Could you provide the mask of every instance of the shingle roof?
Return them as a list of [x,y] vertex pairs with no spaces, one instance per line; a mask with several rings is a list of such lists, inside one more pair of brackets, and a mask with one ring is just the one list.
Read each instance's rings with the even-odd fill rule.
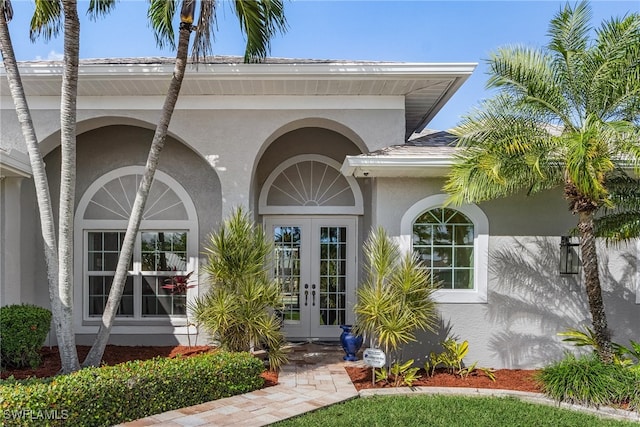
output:
[[455,153],[456,136],[446,131],[441,131],[426,129],[418,134],[414,134],[405,144],[395,145],[391,146],[365,154],[367,156],[414,156],[418,157],[422,156],[427,157],[435,155],[441,156]]

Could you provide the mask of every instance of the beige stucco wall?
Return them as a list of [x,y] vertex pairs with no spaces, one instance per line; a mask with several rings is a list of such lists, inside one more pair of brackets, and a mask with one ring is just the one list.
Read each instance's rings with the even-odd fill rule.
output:
[[[583,278],[578,276],[562,276],[558,275],[559,255],[559,236],[569,234],[569,230],[576,226],[576,220],[567,210],[567,206],[559,191],[550,191],[532,196],[521,195],[479,204],[489,221],[488,303],[439,304],[442,323],[437,334],[425,333],[420,335],[420,342],[409,346],[404,356],[423,360],[448,334],[460,340],[468,340],[470,348],[467,362],[479,361],[479,366],[521,368],[538,367],[563,356],[563,352],[572,348],[560,340],[556,333],[590,323]],[[636,301],[639,262],[637,241],[615,248],[601,245],[599,253],[605,305],[614,341],[626,344],[640,335],[640,305]],[[413,204],[430,195],[441,193],[443,181],[436,179],[399,179],[377,178],[374,187],[376,223],[383,226],[393,235],[400,234],[400,218]]]

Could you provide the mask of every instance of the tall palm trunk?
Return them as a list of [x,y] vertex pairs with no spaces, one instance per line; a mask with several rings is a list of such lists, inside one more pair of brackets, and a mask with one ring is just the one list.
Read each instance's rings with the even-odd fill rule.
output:
[[192,29],[191,24],[184,23],[180,25],[179,39],[173,76],[167,94],[160,118],[151,145],[143,177],[137,192],[125,236],[112,285],[102,318],[102,321],[93,345],[82,366],[99,366],[103,355],[123,292],[129,263],[133,252],[133,247],[139,228],[147,199],[162,149],[163,149],[169,125],[178,98],[186,68],[190,36]]
[[[35,189],[44,247],[50,301],[58,344],[64,342],[66,334],[65,329],[63,311],[58,288],[59,270],[55,225],[47,175],[24,90],[15,57],[6,19],[3,13],[0,13],[0,47],[10,90],[16,109],[17,116],[21,126],[29,156]],[[76,347],[69,351],[61,346],[60,356],[63,366],[73,366],[74,357],[77,365]]]
[[595,336],[598,346],[598,353],[601,360],[607,363],[612,361],[613,357],[610,333],[608,327],[604,306],[598,268],[598,261],[595,234],[594,233],[594,215],[592,211],[581,211],[579,214],[579,220],[578,227],[581,237],[580,247],[585,277],[585,283]]
[[60,317],[55,327],[61,329],[58,345],[62,356],[62,372],[66,373],[75,371],[80,368],[75,345],[75,337],[73,329],[73,243],[76,176],[76,104],[78,81],[79,43],[80,22],[78,17],[76,0],[65,0],[63,4],[64,16],[64,64],[62,81],[60,115],[61,131],[61,180],[60,189],[58,255],[60,264],[59,273],[59,296],[61,307]]

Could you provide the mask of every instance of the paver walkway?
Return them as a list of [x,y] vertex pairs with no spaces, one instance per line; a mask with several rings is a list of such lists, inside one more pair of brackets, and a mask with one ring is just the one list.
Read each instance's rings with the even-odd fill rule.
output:
[[[314,410],[360,396],[364,397],[376,394],[440,394],[496,396],[509,396],[536,403],[558,406],[557,402],[552,401],[541,394],[502,390],[423,387],[403,387],[387,389],[373,389],[357,392],[344,368],[348,363],[352,366],[364,366],[362,362],[344,362],[342,358],[344,354],[339,345],[305,344],[292,347],[292,351],[289,355],[290,362],[280,372],[278,385],[248,393],[167,412],[119,425],[125,427],[153,426],[158,427],[193,426],[233,426],[254,427],[266,425]],[[640,413],[608,408],[590,408],[562,403],[560,406],[615,419],[640,421]]]
[[342,359],[344,353],[339,345],[306,344],[299,346],[293,346],[290,355],[290,363],[283,367],[279,375],[279,385],[248,393],[154,415],[120,425],[128,427],[153,426],[245,426],[249,427],[265,425],[336,403],[358,397],[357,392],[344,368],[346,363]]

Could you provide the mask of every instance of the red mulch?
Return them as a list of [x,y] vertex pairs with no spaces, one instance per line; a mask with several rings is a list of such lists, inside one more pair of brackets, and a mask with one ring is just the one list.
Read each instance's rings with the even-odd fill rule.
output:
[[[179,357],[189,357],[199,354],[218,351],[215,348],[207,346],[120,346],[108,345],[105,350],[103,357],[103,365],[113,365],[133,360],[147,360],[159,356],[172,358]],[[33,369],[28,368],[24,369],[5,370],[4,367],[0,375],[2,379],[6,378],[12,375],[17,379],[24,379],[30,377],[44,378],[56,375],[61,369],[59,353],[57,347],[42,347],[41,354],[43,362],[40,367]],[[264,388],[276,385],[278,381],[278,373],[266,371],[261,375],[265,380]],[[77,346],[78,357],[81,363],[84,359],[91,348],[88,346]]]
[[[414,386],[453,387],[479,388],[500,389],[533,392],[541,392],[540,386],[536,381],[534,377],[538,371],[534,370],[504,369],[494,371],[495,378],[495,382],[479,371],[475,371],[470,375],[465,378],[439,370],[432,376],[427,375],[424,370],[419,371],[420,378],[411,384]],[[382,382],[378,382],[372,385],[372,368],[347,367],[346,369],[353,383],[357,390],[376,388],[385,388],[393,386]]]
[[[495,371],[496,382],[492,381],[482,373],[477,371],[465,378],[442,371],[438,371],[431,377],[423,371],[418,372],[421,378],[414,382],[412,386],[457,387],[500,389],[534,392],[541,392],[540,386],[535,379],[536,370],[503,369]],[[103,358],[103,365],[113,365],[132,360],[146,360],[157,356],[168,357],[188,357],[198,354],[217,351],[209,346],[119,346],[108,345],[105,350]],[[35,369],[1,370],[0,377],[4,379],[12,375],[17,379],[32,377],[40,378],[53,376],[60,371],[60,359],[57,347],[44,347],[41,351],[43,362],[41,366]],[[372,388],[383,388],[392,386],[379,381],[373,386],[371,379],[372,370],[368,368],[347,367],[346,370],[357,390]],[[277,372],[266,371],[261,375],[265,380],[265,387],[276,385],[279,381]],[[77,346],[78,355],[81,362],[91,348],[87,346]]]

